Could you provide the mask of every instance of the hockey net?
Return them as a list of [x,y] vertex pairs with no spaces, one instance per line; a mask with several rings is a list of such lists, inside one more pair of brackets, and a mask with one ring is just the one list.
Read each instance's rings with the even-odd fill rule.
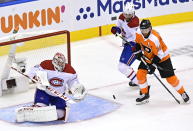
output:
[[[18,48],[17,46],[16,53],[16,58],[18,53],[18,55],[22,55],[22,53],[26,56],[29,52],[30,54],[34,53],[41,52],[42,55],[41,56],[37,56],[36,59],[38,59],[37,57],[38,57],[42,58],[45,54],[41,51],[46,51],[46,47],[49,51],[49,53],[51,53],[58,50],[58,52],[64,53],[67,58],[69,64],[71,64],[70,41],[70,32],[66,30],[62,30],[64,31],[54,31],[56,32],[51,31],[37,32],[22,33],[18,33],[14,35],[1,38],[0,39],[0,48],[1,46],[0,53],[0,57],[5,56],[9,54],[10,46],[16,44],[18,44]],[[21,45],[19,44],[17,43],[21,43],[24,45]],[[45,33],[47,32],[52,32],[50,33]],[[57,45],[61,45],[59,46],[57,48]]]
[[18,74],[11,70],[10,67],[15,66],[15,68],[20,68],[18,64],[22,64],[22,62],[26,64],[25,67],[25,74],[32,67],[38,64],[40,64],[40,62],[44,60],[48,60],[52,59],[55,53],[59,52],[63,53],[66,57],[69,64],[71,64],[71,59],[70,38],[70,32],[66,30],[62,30],[64,31],[47,31],[43,32],[39,31],[39,32],[19,33],[14,34],[10,36],[0,38],[0,59],[1,63],[0,68],[1,68],[0,79],[1,81],[0,86],[0,97],[3,89],[2,84],[2,80],[9,79],[15,76],[15,74],[18,75]]

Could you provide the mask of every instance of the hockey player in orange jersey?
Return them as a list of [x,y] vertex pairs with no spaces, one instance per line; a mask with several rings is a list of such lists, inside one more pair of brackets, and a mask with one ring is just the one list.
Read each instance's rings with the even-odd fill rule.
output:
[[[174,87],[177,92],[181,95],[184,102],[188,103],[189,101],[189,97],[185,91],[183,86],[178,78],[175,74],[174,71],[168,50],[167,46],[166,45],[159,34],[159,33],[152,29],[151,22],[147,19],[143,19],[140,24],[140,31],[136,36],[136,41],[137,45],[136,50],[134,53],[136,56],[138,60],[144,59],[146,63],[145,63],[141,61],[141,62],[138,68],[137,74],[137,78],[139,83],[140,89],[141,94],[139,98],[136,99],[137,104],[141,103],[145,103],[148,102],[149,96],[150,98],[148,87],[147,78],[147,74],[153,74],[155,70],[155,66],[152,65],[154,64],[162,68],[163,69],[158,68],[158,70],[162,78],[166,78],[167,82],[173,87]],[[145,65],[147,62],[147,66]]]

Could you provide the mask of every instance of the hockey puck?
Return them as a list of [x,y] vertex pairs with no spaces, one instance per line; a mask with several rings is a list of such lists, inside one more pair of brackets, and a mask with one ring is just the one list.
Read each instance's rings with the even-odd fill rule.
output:
[[113,99],[116,99],[115,95],[113,95]]

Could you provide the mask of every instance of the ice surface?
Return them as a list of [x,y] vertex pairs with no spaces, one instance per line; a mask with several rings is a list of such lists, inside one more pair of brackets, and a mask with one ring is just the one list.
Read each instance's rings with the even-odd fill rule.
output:
[[[138,96],[139,92],[137,88],[129,87],[128,84],[129,80],[122,75],[117,69],[117,65],[122,48],[120,38],[109,35],[110,36],[101,37],[72,43],[72,64],[79,75],[80,80],[85,86],[89,90],[89,94],[97,96],[120,103],[121,107],[113,112],[107,114],[103,116],[94,118],[89,120],[72,123],[58,125],[44,126],[40,126],[36,127],[32,126],[20,126],[0,121],[0,130],[3,131],[7,130],[34,131],[40,131],[44,130],[49,131],[55,130],[72,131],[102,131],[106,130],[113,131],[169,131],[180,131],[185,130],[189,131],[193,130],[193,104],[185,105],[179,105],[153,76],[149,76],[148,82],[152,87],[150,93],[150,103],[140,106],[135,104],[135,100]],[[193,22],[186,23],[177,24],[155,27],[155,28],[160,34],[172,53],[175,49],[179,54],[172,57],[173,66],[177,69],[176,74],[180,79],[191,99],[193,99],[193,80],[192,82],[193,74],[193,52],[189,51],[192,46],[193,48]],[[29,102],[33,101],[34,89],[28,90],[28,92],[0,97],[0,107],[5,107]],[[163,81],[177,98],[181,100],[180,96],[176,93],[174,89],[167,84],[165,80]],[[46,51],[51,58],[55,52],[52,49],[52,52]],[[38,63],[31,63],[29,58],[28,60],[28,67]],[[132,65],[137,70],[138,63],[137,61]],[[44,60],[43,55],[38,61]],[[28,56],[33,58],[33,52]],[[54,47],[55,51],[61,47],[57,46],[58,48]],[[116,97],[115,101],[113,98],[113,93]],[[184,48],[184,53],[179,51]],[[5,60],[5,58],[1,58],[1,62]],[[26,55],[23,53],[19,55]]]

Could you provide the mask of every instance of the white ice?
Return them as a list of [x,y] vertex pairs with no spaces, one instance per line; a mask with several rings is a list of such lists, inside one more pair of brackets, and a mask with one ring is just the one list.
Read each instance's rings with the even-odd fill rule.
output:
[[[9,130],[28,131],[54,131],[102,131],[106,130],[111,131],[175,131],[189,131],[193,130],[193,104],[184,105],[186,104],[178,105],[171,96],[157,80],[153,75],[148,77],[148,82],[152,87],[150,93],[150,103],[143,105],[135,105],[135,99],[139,96],[139,92],[138,88],[129,87],[128,84],[129,80],[117,70],[117,66],[120,54],[122,50],[120,38],[110,35],[108,36],[100,37],[82,41],[72,43],[72,64],[79,75],[80,81],[85,85],[88,90],[89,94],[95,95],[121,104],[121,108],[103,116],[84,121],[60,125],[42,126],[34,127],[20,126],[0,121],[0,130],[3,131]],[[187,23],[183,23],[163,26],[155,27],[156,30],[160,33],[170,50],[178,49],[189,45],[193,47],[193,22],[189,22]],[[191,99],[193,99],[193,52],[187,52],[181,55],[177,55],[172,57],[173,66],[177,69],[176,74],[180,79]],[[0,107],[5,107],[33,101],[34,89],[30,89],[28,92],[11,95],[6,95],[0,98]],[[182,101],[181,97],[176,93],[174,89],[163,80],[163,81],[177,98]],[[38,63],[33,63],[34,54],[27,54],[31,57],[28,61],[28,67]],[[52,57],[55,52],[59,50],[60,46],[58,46],[51,52],[47,51],[47,56]],[[44,52],[39,51],[34,55],[39,56],[39,61],[44,60],[44,55],[40,55]],[[136,61],[133,65],[134,69],[136,70],[139,63]],[[117,98],[114,100],[112,96],[114,94]],[[19,55],[25,56],[25,52]],[[1,58],[1,62],[5,60],[5,58]]]

